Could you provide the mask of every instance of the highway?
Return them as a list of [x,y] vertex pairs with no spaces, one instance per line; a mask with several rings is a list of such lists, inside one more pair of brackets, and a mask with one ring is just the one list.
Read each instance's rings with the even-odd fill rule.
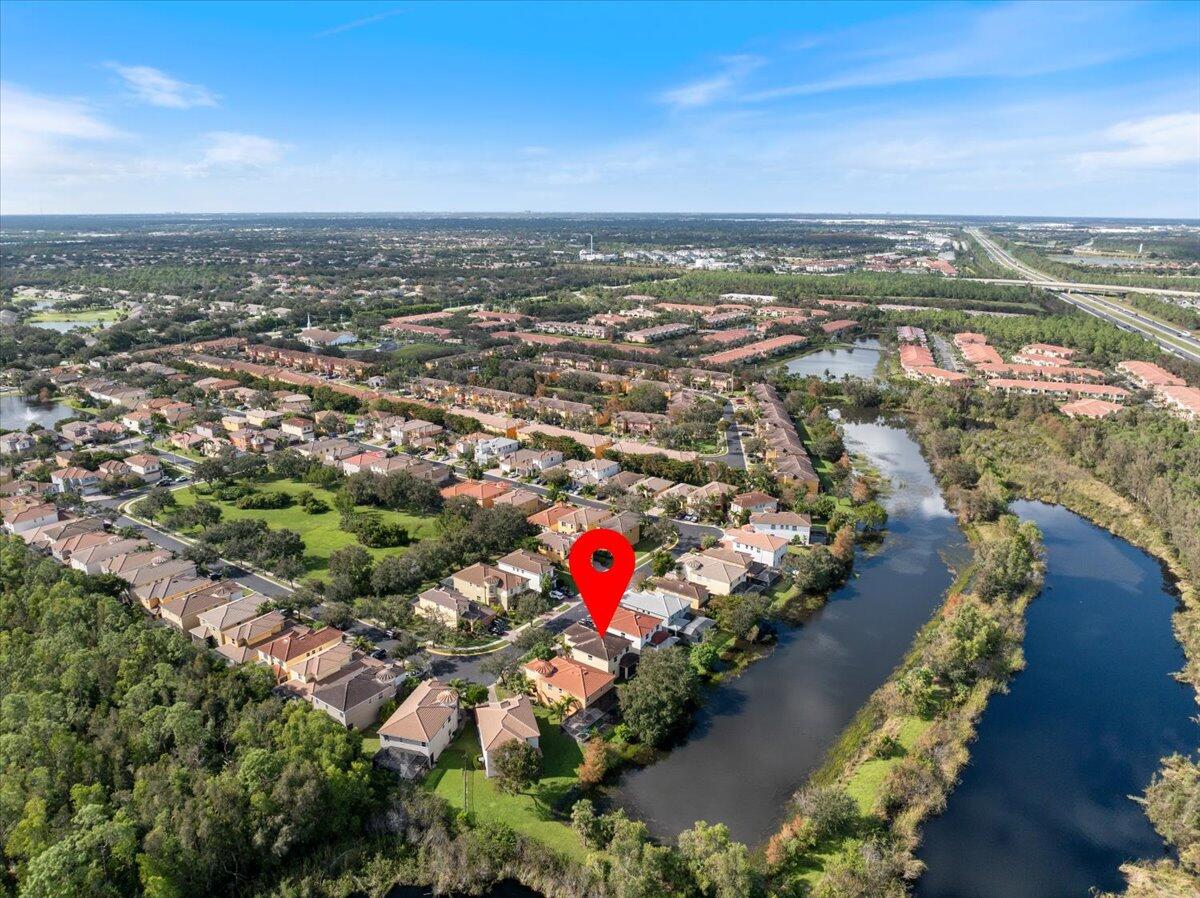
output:
[[1096,285],[1074,284],[1061,284],[1017,259],[978,229],[968,229],[968,233],[977,240],[993,260],[1017,272],[1028,282],[1054,291],[1060,299],[1090,314],[1108,321],[1126,330],[1137,332],[1158,344],[1163,350],[1188,360],[1200,362],[1200,340],[1186,330],[1090,292],[1066,292],[1070,290],[1090,291],[1095,289]]
[[[1200,291],[1194,291],[1144,286],[1131,286],[1112,284],[1073,282],[1058,281],[1047,275],[1038,272],[1037,285],[1057,290],[1080,289],[1109,294],[1120,295],[1132,293],[1152,294],[1157,296],[1176,297],[1191,299],[1200,299]],[[1023,285],[1028,283],[1029,279],[1017,278],[964,277],[959,279],[1001,285]]]

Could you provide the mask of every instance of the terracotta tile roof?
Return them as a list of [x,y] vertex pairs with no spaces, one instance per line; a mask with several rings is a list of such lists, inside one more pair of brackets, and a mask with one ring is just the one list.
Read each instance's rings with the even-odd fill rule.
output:
[[1186,384],[1185,380],[1175,375],[1156,364],[1150,362],[1137,360],[1128,360],[1118,363],[1117,368],[1133,377],[1143,384],[1151,386],[1182,386]]
[[548,661],[536,660],[523,665],[523,669],[537,678],[545,681],[586,704],[610,687],[615,679],[612,675],[569,658],[556,657]]
[[441,490],[441,495],[447,499],[464,496],[478,502],[492,500],[508,491],[512,488],[506,484],[490,481],[465,480]]
[[484,752],[490,752],[511,741],[523,741],[541,737],[531,701],[526,695],[519,695],[513,697],[479,706],[475,710],[481,746]]
[[1120,404],[1092,398],[1086,398],[1060,404],[1059,410],[1070,417],[1103,418],[1124,408]]
[[614,612],[608,630],[632,636],[642,639],[663,625],[663,620],[654,616],[637,612],[623,606],[618,606]]
[[428,743],[446,724],[452,718],[458,705],[458,694],[456,690],[434,679],[421,682],[379,729],[379,735],[412,741]]
[[280,662],[285,662],[298,657],[323,645],[341,640],[343,633],[336,628],[328,627],[313,631],[304,626],[298,625],[259,647],[260,651],[269,657]]

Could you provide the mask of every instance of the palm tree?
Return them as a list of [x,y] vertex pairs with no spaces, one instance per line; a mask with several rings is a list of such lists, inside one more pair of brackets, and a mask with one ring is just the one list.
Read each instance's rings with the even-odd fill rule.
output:
[[549,712],[551,719],[557,719],[561,724],[572,711],[579,702],[572,696],[565,696],[549,706]]

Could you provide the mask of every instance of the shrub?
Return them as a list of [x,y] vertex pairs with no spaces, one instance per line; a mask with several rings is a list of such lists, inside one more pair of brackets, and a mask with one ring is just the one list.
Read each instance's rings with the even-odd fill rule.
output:
[[240,509],[253,509],[257,510],[272,509],[281,509],[289,507],[293,501],[291,496],[286,493],[273,491],[263,492],[257,492],[251,491],[236,500],[233,504]]
[[385,522],[371,515],[356,515],[350,519],[350,525],[347,529],[354,533],[359,542],[366,546],[374,548],[386,548],[404,546],[409,543],[409,536],[407,530],[401,525]]
[[810,834],[816,843],[844,834],[858,817],[857,803],[839,786],[810,786],[797,793],[794,800],[796,811],[808,821]]

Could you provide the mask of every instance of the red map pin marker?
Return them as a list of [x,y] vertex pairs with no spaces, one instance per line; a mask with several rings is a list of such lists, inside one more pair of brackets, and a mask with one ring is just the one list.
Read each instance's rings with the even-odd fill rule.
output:
[[[598,633],[605,633],[634,572],[635,564],[635,553],[629,541],[617,531],[601,528],[587,531],[576,540],[569,554],[569,568]],[[592,558],[598,550],[604,550],[612,555],[613,563],[607,571],[596,570]]]

